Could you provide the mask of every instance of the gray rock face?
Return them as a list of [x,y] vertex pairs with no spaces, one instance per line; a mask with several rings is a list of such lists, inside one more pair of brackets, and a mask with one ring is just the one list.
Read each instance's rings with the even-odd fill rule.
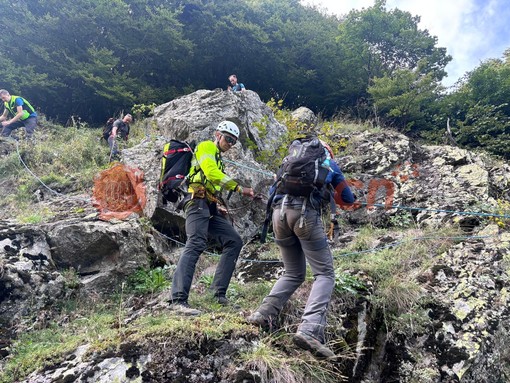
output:
[[[161,135],[123,152],[125,164],[135,166],[143,171],[145,175],[147,195],[147,204],[144,210],[144,214],[167,228],[167,234],[175,234],[181,238],[186,238],[182,231],[183,213],[176,211],[173,203],[163,207],[158,199],[157,186],[159,182],[162,151],[164,144],[172,138],[182,140],[199,142],[213,138],[217,124],[224,120],[234,121],[239,127],[241,134],[239,142],[227,152],[222,155],[226,164],[226,174],[235,179],[243,186],[251,186],[256,193],[266,194],[269,186],[273,181],[272,174],[254,160],[255,155],[251,147],[256,146],[259,150],[276,151],[279,139],[287,132],[286,127],[276,121],[270,108],[262,102],[256,92],[248,91],[239,94],[217,89],[212,91],[201,90],[179,98],[155,108],[154,117]],[[244,239],[250,238],[257,232],[263,216],[264,203],[259,200],[252,201],[234,194],[228,202],[234,225]],[[228,197],[225,192],[223,198]]]
[[294,110],[291,114],[292,118],[309,128],[313,128],[317,125],[318,119],[316,115],[309,109],[305,107],[299,107],[298,109]]
[[93,293],[101,294],[118,289],[119,283],[140,267],[148,267],[150,260],[159,257],[168,256],[168,248],[163,238],[144,233],[137,220],[117,223],[108,223],[97,221],[77,220],[38,226],[3,225],[0,229],[0,322],[7,324],[52,305],[59,300],[71,294],[79,286],[82,293]]
[[64,281],[61,275],[54,268],[49,245],[46,240],[46,234],[41,230],[17,226],[0,227],[0,322],[7,324],[46,306],[52,304],[64,296]]
[[383,225],[388,218],[400,212],[398,209],[384,208],[385,204],[409,207],[408,213],[413,215],[418,223],[437,225],[445,222],[462,221],[467,226],[474,226],[477,217],[453,212],[482,212],[486,209],[494,209],[497,204],[496,199],[508,195],[510,188],[510,178],[508,174],[508,164],[496,164],[486,156],[472,153],[463,149],[447,146],[419,146],[410,143],[407,137],[393,132],[375,133],[364,132],[350,138],[354,150],[339,159],[340,166],[353,183],[352,189],[362,202],[375,203],[379,206],[367,210],[363,204],[355,212],[347,214],[349,220],[360,223],[368,222]]
[[[499,238],[495,236],[498,232],[497,226],[493,225],[486,228],[480,235],[488,238],[476,241],[460,243],[435,260],[436,264],[431,268],[427,288],[440,304],[430,308],[429,316],[432,321],[430,328],[435,329],[432,333],[406,340],[412,362],[405,363],[413,365],[413,369],[403,368],[402,378],[412,381],[434,382],[439,381],[453,381],[486,383],[499,381],[509,371],[508,364],[502,363],[500,357],[508,357],[507,345],[510,340],[508,329],[510,325],[508,284],[507,273],[504,258],[510,254],[510,235],[503,233]],[[428,371],[430,375],[429,379],[419,378],[423,371]]]
[[285,134],[287,130],[285,126],[276,121],[270,108],[261,101],[257,93],[248,90],[241,93],[236,93],[217,89],[213,90],[199,90],[193,93],[173,100],[157,107],[153,113],[159,130],[164,137],[182,140],[194,140],[198,142],[211,138],[218,123],[224,120],[232,121],[239,126],[241,134],[240,139],[245,148],[248,140],[253,141],[260,150],[275,150],[279,138]]
[[49,243],[53,250],[53,258],[56,268],[60,270],[73,269],[80,275],[86,277],[82,281],[85,288],[99,291],[103,291],[118,284],[129,275],[141,267],[146,268],[149,264],[149,260],[145,234],[136,220],[114,224],[103,222],[78,222],[62,224],[58,223],[48,230]]

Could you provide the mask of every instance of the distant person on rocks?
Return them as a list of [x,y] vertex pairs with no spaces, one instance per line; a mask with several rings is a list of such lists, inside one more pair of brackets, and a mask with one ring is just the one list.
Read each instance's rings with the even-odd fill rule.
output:
[[119,137],[125,141],[127,141],[129,136],[130,128],[130,124],[132,121],[132,114],[127,114],[121,119],[117,119],[113,124],[112,129],[107,141],[110,148],[110,161],[117,160],[119,159],[118,148],[117,141],[116,143],[116,138]]
[[[310,146],[314,145],[318,150],[323,150],[322,158],[326,158],[321,166],[326,169],[325,184],[320,188],[314,187],[311,192],[304,192],[305,184],[298,182],[303,187],[292,190],[284,184],[277,182],[271,189],[270,193],[275,190],[272,219],[275,241],[279,248],[284,266],[284,273],[277,281],[269,294],[265,297],[257,310],[247,318],[247,322],[264,327],[270,327],[292,295],[305,280],[306,274],[306,262],[310,264],[314,279],[301,321],[292,339],[298,347],[309,351],[319,358],[330,358],[335,356],[334,352],[324,344],[325,340],[326,313],[335,284],[335,276],[332,255],[321,220],[321,205],[326,202],[324,189],[328,183],[340,190],[342,201],[348,205],[353,203],[355,199],[340,169],[334,160],[331,148],[324,141],[320,147],[316,137]],[[314,166],[310,171],[317,171]]]
[[208,239],[212,239],[222,246],[222,252],[210,289],[218,303],[222,305],[229,305],[226,294],[235,266],[243,244],[240,236],[223,214],[220,195],[221,190],[235,191],[243,196],[254,197],[252,187],[244,187],[224,173],[224,165],[221,154],[231,149],[237,142],[240,132],[236,124],[230,121],[223,121],[217,126],[213,142],[209,140],[203,141],[197,145],[188,176],[188,197],[184,200],[185,224],[187,239],[184,250],[179,260],[173,277],[172,284],[170,308],[179,314],[188,315],[200,315],[200,311],[189,306],[188,299],[196,264],[202,252],[206,250]]
[[232,85],[228,87],[228,91],[229,90],[233,92],[243,92],[246,90],[244,84],[238,82],[237,76],[234,74],[233,74],[229,76],[229,80],[231,84]]
[[0,89],[0,97],[4,104],[4,112],[0,117],[0,121],[2,125],[1,135],[4,137],[9,137],[13,130],[23,127],[25,128],[27,138],[31,140],[37,124],[37,114],[31,104],[27,100],[20,96],[12,95],[5,89]]

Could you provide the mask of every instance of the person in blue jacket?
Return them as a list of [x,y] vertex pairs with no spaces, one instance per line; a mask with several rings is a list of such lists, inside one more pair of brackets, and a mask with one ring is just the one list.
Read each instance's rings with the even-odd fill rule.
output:
[[[275,196],[273,201],[274,207],[272,219],[275,241],[280,249],[285,271],[275,284],[269,294],[265,297],[257,310],[246,319],[250,323],[262,326],[269,326],[278,315],[290,297],[305,280],[307,260],[312,270],[314,281],[297,331],[293,336],[293,341],[300,348],[311,351],[314,355],[320,358],[329,358],[335,356],[334,352],[325,345],[324,331],[326,324],[326,313],[335,284],[335,278],[332,255],[321,220],[321,205],[324,200],[323,192],[315,191],[309,197],[293,196],[288,194]],[[333,154],[329,145],[322,143],[329,156],[323,166],[330,166],[327,181],[337,190],[341,189],[341,198],[346,205],[354,203],[355,199],[338,165],[334,160]]]
[[229,81],[231,84],[232,85],[228,87],[228,91],[229,90],[233,92],[242,92],[246,90],[244,84],[240,83],[238,83],[237,76],[234,74],[233,74],[229,76]]

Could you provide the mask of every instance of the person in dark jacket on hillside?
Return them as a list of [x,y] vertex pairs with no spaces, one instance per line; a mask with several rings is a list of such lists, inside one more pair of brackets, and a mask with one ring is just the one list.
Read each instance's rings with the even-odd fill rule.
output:
[[116,138],[119,137],[125,141],[127,141],[129,136],[130,128],[130,124],[132,121],[132,114],[127,114],[121,119],[117,119],[113,124],[112,129],[107,141],[110,148],[110,161],[119,159],[118,151],[118,147],[117,143]]
[[[256,311],[247,318],[247,322],[265,327],[269,326],[279,314],[287,301],[300,285],[304,282],[306,274],[306,260],[310,265],[315,279],[310,292],[299,327],[293,337],[294,343],[299,347],[310,351],[318,357],[327,358],[336,355],[325,345],[324,330],[326,323],[326,313],[334,287],[335,279],[332,256],[321,220],[321,204],[324,198],[320,191],[315,191],[308,197],[286,195],[276,195],[273,201],[274,207],[272,219],[275,241],[280,249],[285,271],[275,284],[270,292]],[[324,150],[328,151],[329,172],[326,180],[336,189],[341,191],[341,198],[346,205],[354,203],[355,199],[340,169],[334,160],[332,151],[327,144],[323,143]]]

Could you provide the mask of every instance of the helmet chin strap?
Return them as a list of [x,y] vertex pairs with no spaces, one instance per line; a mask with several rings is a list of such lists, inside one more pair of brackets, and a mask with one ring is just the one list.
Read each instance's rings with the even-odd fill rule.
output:
[[221,147],[220,142],[222,135],[222,133],[221,132],[217,132],[215,135],[215,139],[214,142],[216,146],[217,146],[220,151],[220,152],[224,152]]

